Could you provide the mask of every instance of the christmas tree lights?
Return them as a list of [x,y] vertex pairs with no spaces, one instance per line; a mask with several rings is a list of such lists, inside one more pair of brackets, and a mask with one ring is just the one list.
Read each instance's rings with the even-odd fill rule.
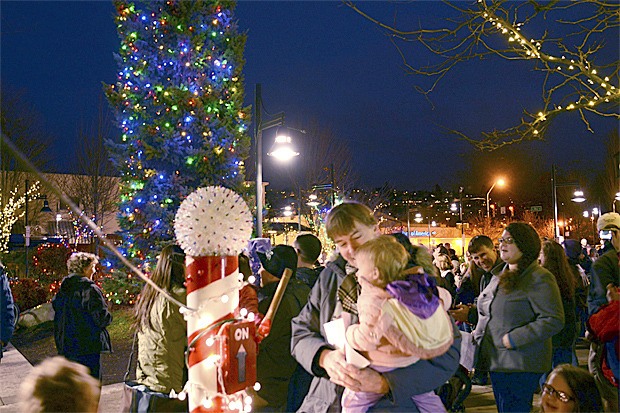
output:
[[239,34],[232,11],[235,3],[230,1],[157,1],[143,3],[149,10],[138,10],[134,4],[116,0],[116,21],[121,44],[117,59],[119,66],[116,84],[108,86],[107,95],[121,129],[120,142],[110,145],[114,161],[122,175],[119,222],[124,232],[126,254],[142,263],[151,262],[162,244],[174,239],[172,221],[182,200],[199,186],[219,185],[238,190],[243,182],[244,162],[250,145],[247,133],[248,110],[242,106],[244,89],[242,79],[244,36]]

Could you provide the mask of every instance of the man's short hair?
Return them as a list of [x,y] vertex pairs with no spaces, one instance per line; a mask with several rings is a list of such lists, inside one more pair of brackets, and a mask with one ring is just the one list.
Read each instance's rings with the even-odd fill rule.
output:
[[315,263],[321,253],[322,249],[322,245],[320,240],[312,234],[303,234],[296,237],[295,244],[298,249],[298,254],[302,261],[306,263]]
[[357,222],[370,227],[374,226],[378,223],[371,209],[364,205],[357,202],[349,201],[338,205],[331,209],[326,220],[326,228],[328,236],[332,239],[338,236],[344,236],[350,234],[355,228]]
[[473,254],[478,253],[484,246],[492,250],[494,249],[494,244],[492,240],[488,236],[484,235],[477,235],[470,240],[468,247],[468,253]]

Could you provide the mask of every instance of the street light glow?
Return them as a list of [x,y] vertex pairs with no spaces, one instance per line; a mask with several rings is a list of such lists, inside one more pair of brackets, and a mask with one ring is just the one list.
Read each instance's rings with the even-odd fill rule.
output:
[[295,151],[292,145],[291,137],[284,135],[279,135],[275,137],[275,142],[268,155],[274,157],[279,160],[284,161],[288,161],[294,157],[299,155],[299,152]]
[[584,196],[584,195],[583,191],[579,190],[577,190],[574,192],[574,196],[572,199],[573,202],[581,203],[585,201],[586,199]]
[[501,178],[497,180],[496,183],[498,186],[503,187],[506,183],[504,179]]

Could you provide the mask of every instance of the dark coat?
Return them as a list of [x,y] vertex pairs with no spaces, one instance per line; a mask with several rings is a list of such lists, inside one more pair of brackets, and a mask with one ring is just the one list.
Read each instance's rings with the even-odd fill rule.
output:
[[321,266],[316,268],[298,267],[295,276],[298,280],[304,283],[311,289],[314,285],[324,267]]
[[618,288],[620,281],[620,268],[617,253],[613,248],[601,256],[595,261],[592,267],[590,288],[588,298],[588,307],[589,315],[593,314],[603,305],[607,304],[606,291],[607,285],[611,283]]
[[568,299],[562,297],[562,304],[565,316],[564,326],[561,331],[555,334],[552,338],[552,345],[553,349],[560,348],[571,348],[578,335],[577,327],[576,306],[574,298]]
[[[0,341],[5,344],[9,342],[14,332],[15,320],[15,308],[9,282],[4,267],[0,266]],[[2,358],[2,346],[0,343],[0,358]]]
[[[298,364],[291,354],[291,319],[297,316],[306,303],[310,292],[310,287],[295,279],[290,279],[277,311],[273,319],[270,334],[260,343],[257,361],[257,381],[261,383],[261,388],[257,393],[268,402],[270,411],[284,411],[286,407],[289,382]],[[259,310],[263,315],[267,312],[279,283],[273,283],[263,287],[260,291],[262,297],[259,303]]]
[[59,291],[52,301],[55,313],[54,318],[54,333],[57,350],[60,355],[78,356],[111,351],[110,337],[106,328],[112,321],[112,316],[109,311],[101,290],[94,282],[85,277],[75,274],[71,274],[64,278]]

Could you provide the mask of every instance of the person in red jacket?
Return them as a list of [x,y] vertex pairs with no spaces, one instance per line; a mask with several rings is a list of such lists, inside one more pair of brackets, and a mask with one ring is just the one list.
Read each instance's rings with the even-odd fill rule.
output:
[[608,303],[600,308],[597,312],[590,316],[587,325],[590,339],[598,342],[604,347],[605,351],[601,353],[601,370],[604,377],[607,381],[601,390],[603,396],[607,403],[606,411],[618,412],[618,399],[619,365],[618,360],[620,351],[620,325],[618,321],[620,318],[620,296],[619,289],[611,284],[607,284],[607,295]]

